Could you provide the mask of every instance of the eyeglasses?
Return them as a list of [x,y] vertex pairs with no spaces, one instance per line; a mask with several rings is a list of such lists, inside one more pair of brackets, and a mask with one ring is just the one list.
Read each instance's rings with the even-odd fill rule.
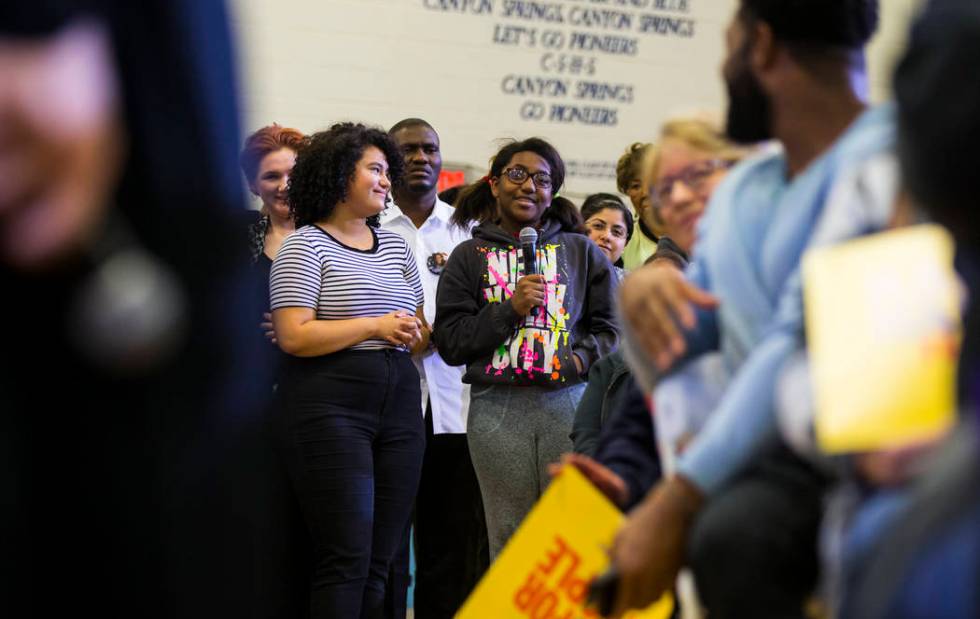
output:
[[703,194],[707,187],[706,181],[714,172],[731,167],[735,162],[731,160],[721,159],[712,159],[693,163],[676,174],[665,178],[652,189],[651,196],[654,208],[662,208],[668,205],[676,183],[681,182],[696,194]]
[[552,177],[547,172],[538,172],[531,175],[528,170],[522,166],[514,166],[503,171],[503,175],[507,177],[510,181],[521,186],[529,178],[531,178],[535,187],[541,189],[550,189],[552,186]]

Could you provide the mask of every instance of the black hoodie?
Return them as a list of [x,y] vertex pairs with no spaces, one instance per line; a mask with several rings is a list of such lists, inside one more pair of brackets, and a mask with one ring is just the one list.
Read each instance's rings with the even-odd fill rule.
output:
[[[464,382],[475,384],[499,383],[560,388],[581,382],[592,364],[599,358],[615,350],[618,342],[618,330],[614,321],[613,298],[616,282],[612,267],[605,255],[583,234],[562,231],[558,222],[545,219],[539,232],[538,261],[546,281],[546,306],[535,316],[519,316],[509,300],[516,283],[523,275],[523,261],[518,241],[496,224],[483,224],[473,229],[473,238],[458,245],[450,257],[439,283],[433,339],[443,359],[450,365],[467,364]],[[577,374],[572,353],[580,358],[583,368],[582,376]]]

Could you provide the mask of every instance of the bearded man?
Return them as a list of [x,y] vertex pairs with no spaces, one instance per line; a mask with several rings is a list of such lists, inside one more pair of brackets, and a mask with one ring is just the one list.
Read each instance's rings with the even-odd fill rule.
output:
[[775,382],[781,367],[798,345],[803,324],[798,261],[812,239],[831,189],[841,173],[892,148],[894,130],[890,108],[866,109],[861,90],[865,85],[863,48],[877,26],[877,0],[741,0],[726,35],[728,54],[722,70],[729,96],[727,132],[734,140],[748,144],[775,138],[780,144],[738,165],[715,191],[687,272],[652,263],[629,276],[622,286],[622,309],[630,335],[624,344],[636,376],[649,387],[666,373],[707,352],[721,351],[731,379],[705,426],[679,457],[676,472],[659,483],[631,514],[615,545],[613,560],[621,575],[614,614],[646,605],[672,586],[679,567],[686,562],[693,570],[698,592],[711,617],[802,617],[817,576],[816,535],[826,479],[788,450],[778,438],[774,401]]

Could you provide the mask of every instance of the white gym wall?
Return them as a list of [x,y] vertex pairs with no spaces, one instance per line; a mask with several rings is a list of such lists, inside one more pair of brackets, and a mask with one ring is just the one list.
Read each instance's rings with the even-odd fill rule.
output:
[[[614,189],[613,171],[616,159],[630,142],[651,140],[663,119],[683,112],[704,111],[721,117],[725,103],[719,71],[724,51],[723,32],[738,0],[453,0],[232,0],[230,8],[241,61],[243,132],[275,121],[310,133],[340,120],[355,120],[386,127],[407,116],[425,117],[440,132],[446,164],[466,169],[470,178],[483,174],[500,138],[540,135],[556,144],[570,168],[565,193],[574,196]],[[881,0],[882,24],[868,52],[871,99],[878,101],[888,98],[891,68],[904,43],[908,22],[920,0]]]

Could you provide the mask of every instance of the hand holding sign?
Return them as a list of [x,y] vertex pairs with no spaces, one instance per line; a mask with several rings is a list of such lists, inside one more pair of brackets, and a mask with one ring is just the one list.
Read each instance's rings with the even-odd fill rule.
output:
[[[623,515],[589,483],[575,467],[563,468],[517,531],[458,614],[458,619],[523,619],[532,618],[577,619],[598,618],[597,611],[584,607],[589,583],[609,565],[608,551],[616,531],[623,520]],[[667,619],[674,605],[669,593],[646,611],[629,616],[633,619]]]
[[676,475],[659,483],[643,502],[632,512],[616,538],[613,554],[613,562],[620,574],[612,617],[622,617],[629,609],[645,607],[672,589],[683,562],[689,528],[703,500],[702,495],[693,485],[682,477]]

